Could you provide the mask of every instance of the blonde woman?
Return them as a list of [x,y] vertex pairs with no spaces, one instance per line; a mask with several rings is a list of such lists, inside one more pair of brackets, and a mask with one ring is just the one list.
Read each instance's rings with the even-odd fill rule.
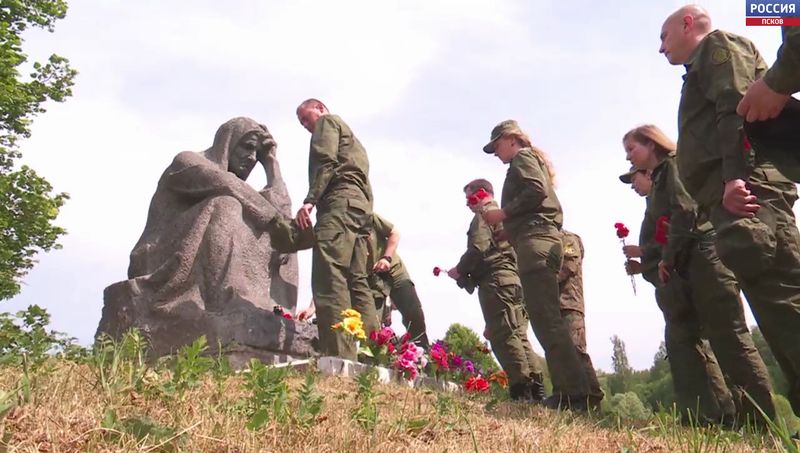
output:
[[[698,218],[697,205],[687,192],[679,179],[675,158],[676,145],[655,125],[642,125],[624,134],[623,141],[627,159],[637,168],[651,172],[652,186],[649,196],[648,211],[657,223],[655,234],[662,245],[661,260],[658,265],[658,275],[661,285],[684,288],[687,307],[662,307],[666,318],[685,327],[698,323],[701,332],[709,341],[723,373],[728,376],[739,423],[763,421],[758,410],[743,393],[747,392],[770,418],[774,416],[775,410],[771,397],[771,388],[766,367],[754,345],[745,320],[737,282],[732,272],[723,265],[717,257],[713,241],[715,231],[708,220]],[[669,334],[667,344],[671,364],[681,367],[682,359],[669,352]]]
[[517,254],[519,272],[526,307],[534,333],[544,350],[555,393],[545,400],[545,405],[552,408],[567,407],[578,410],[586,410],[589,391],[588,378],[582,367],[579,352],[571,338],[569,330],[561,315],[558,277],[562,259],[561,227],[563,219],[561,206],[554,190],[554,173],[550,162],[542,151],[533,146],[529,138],[514,120],[506,120],[497,125],[491,132],[491,141],[482,149],[488,154],[493,154],[509,167],[502,191],[501,208],[484,211],[484,219],[490,226],[502,222],[508,239]]

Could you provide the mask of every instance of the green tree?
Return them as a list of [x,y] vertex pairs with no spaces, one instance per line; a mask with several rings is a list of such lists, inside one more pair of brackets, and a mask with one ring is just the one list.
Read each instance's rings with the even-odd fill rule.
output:
[[618,336],[615,335],[610,338],[613,345],[612,365],[614,370],[614,374],[608,377],[608,384],[611,394],[624,393],[632,389],[632,382],[633,370],[629,364],[624,343]]
[[[22,33],[31,28],[40,28],[52,32],[56,21],[66,16],[67,4],[64,0],[0,0],[0,300],[11,298],[20,291],[20,280],[35,263],[35,254],[59,247],[57,240],[66,231],[53,223],[68,196],[63,193],[53,194],[51,184],[26,165],[18,166],[16,161],[22,156],[17,145],[19,141],[30,136],[30,127],[33,117],[45,111],[43,104],[49,100],[61,102],[71,95],[71,88],[77,72],[70,67],[67,59],[54,54],[45,63],[35,62],[28,67],[28,59],[22,48]],[[27,78],[21,73],[27,66],[30,72]]]
[[499,366],[491,354],[484,353],[485,345],[476,332],[466,326],[456,323],[450,325],[445,335],[444,340],[448,347],[448,350],[457,354],[473,362],[477,368],[483,370],[488,373],[499,370]]
[[604,409],[609,413],[617,417],[622,420],[628,420],[643,421],[649,419],[652,414],[644,405],[635,392],[627,392],[615,394],[609,398]]

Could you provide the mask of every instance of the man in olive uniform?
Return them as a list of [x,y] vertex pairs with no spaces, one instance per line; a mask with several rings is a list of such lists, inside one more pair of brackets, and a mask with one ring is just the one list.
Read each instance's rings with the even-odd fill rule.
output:
[[[424,315],[415,287],[396,249],[399,242],[399,234],[392,224],[376,214],[373,214],[374,234],[370,235],[368,266],[372,271],[369,276],[369,285],[376,308],[381,309],[389,296],[402,316],[402,321],[412,340],[425,349],[429,348]],[[272,248],[281,253],[293,253],[314,247],[315,242],[312,229],[298,229],[296,221],[289,221],[276,216],[268,226]],[[302,320],[311,317],[316,311],[316,302],[312,299],[311,305],[299,313],[298,319]]]
[[366,151],[347,124],[339,117],[330,113],[320,100],[309,99],[299,105],[296,112],[299,122],[311,133],[309,160],[309,190],[296,217],[297,225],[303,230],[311,227],[310,213],[316,206],[318,218],[314,227],[315,242],[312,261],[312,292],[317,305],[320,347],[322,354],[350,359],[356,359],[355,343],[340,333],[332,331],[331,327],[341,320],[341,312],[351,307],[361,313],[366,335],[380,327],[373,298],[368,283],[368,237],[372,230],[372,192],[368,176],[369,166]]
[[800,92],[800,26],[783,26],[782,31],[783,43],[778,51],[776,62],[762,77],[751,85],[737,107],[737,113],[749,122],[762,121],[777,117],[781,112],[792,94]]
[[559,274],[559,285],[561,309],[561,314],[570,331],[572,339],[578,351],[588,380],[590,391],[588,398],[591,405],[598,407],[604,395],[596,374],[591,358],[587,352],[583,290],[582,269],[582,263],[584,255],[584,249],[581,238],[576,234],[562,229],[563,257],[561,268]]
[[748,85],[762,76],[767,67],[754,45],[745,38],[719,30],[712,31],[710,17],[701,7],[689,6],[680,9],[666,20],[662,28],[660,50],[672,65],[683,64],[687,67],[679,110],[679,139],[677,149],[678,171],[687,191],[698,203],[700,216],[711,220],[717,233],[715,244],[720,259],[734,274],[747,298],[760,329],[790,384],[789,399],[796,414],[800,414],[800,326],[800,240],[792,207],[797,198],[797,188],[765,157],[769,150],[757,143],[748,144],[743,135],[743,119],[736,114],[736,108]]
[[[687,296],[686,281],[679,279],[672,279],[665,284],[661,283],[658,273],[658,264],[662,258],[662,245],[656,241],[656,220],[650,211],[650,200],[648,196],[644,218],[641,225],[638,245],[625,245],[623,251],[627,258],[626,268],[629,274],[642,274],[643,278],[654,286],[656,302],[663,315],[665,322],[664,336],[668,362],[670,367],[678,412],[683,419],[689,421],[733,421],[735,416],[735,405],[715,357],[707,341],[702,338],[700,326]],[[639,196],[647,197],[653,184],[646,171],[633,168],[619,177],[622,182],[630,185]]]
[[373,219],[374,232],[370,239],[370,254],[369,263],[374,263],[372,267],[373,275],[383,281],[371,284],[372,289],[384,287],[383,291],[378,292],[384,303],[388,294],[392,304],[396,306],[402,317],[402,321],[412,340],[425,349],[429,349],[429,342],[427,334],[423,310],[413,282],[401,258],[396,252],[400,236],[393,224],[375,213]]
[[509,243],[495,239],[502,227],[486,225],[481,216],[482,209],[498,209],[491,183],[484,179],[477,179],[466,185],[464,189],[467,200],[482,188],[489,196],[468,206],[475,214],[469,228],[467,249],[456,266],[448,271],[448,275],[465,286],[478,286],[479,301],[486,325],[485,333],[500,364],[509,377],[509,392],[512,399],[517,400],[542,401],[544,397],[543,376],[527,336],[528,319],[523,300],[521,283],[517,272],[516,257]]

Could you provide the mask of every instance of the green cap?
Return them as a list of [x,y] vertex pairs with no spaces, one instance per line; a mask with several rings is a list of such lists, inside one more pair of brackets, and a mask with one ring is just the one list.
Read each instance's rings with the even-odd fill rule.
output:
[[640,171],[640,170],[635,167],[636,166],[631,166],[630,170],[626,173],[623,174],[619,176],[620,181],[626,184],[630,184],[632,183],[633,175]]
[[494,154],[494,144],[499,138],[508,133],[516,132],[521,133],[521,129],[515,120],[506,120],[501,122],[492,129],[489,143],[483,147],[483,151],[488,154]]

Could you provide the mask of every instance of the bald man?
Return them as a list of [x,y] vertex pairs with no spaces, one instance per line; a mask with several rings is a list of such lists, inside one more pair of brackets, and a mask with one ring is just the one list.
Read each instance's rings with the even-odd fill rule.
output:
[[[800,285],[800,240],[792,207],[798,196],[796,187],[764,157],[764,149],[745,140],[743,133],[743,119],[736,114],[736,107],[750,84],[765,74],[767,66],[755,46],[746,38],[712,28],[710,16],[702,8],[691,5],[680,9],[667,18],[662,27],[660,51],[672,65],[685,65],[686,71],[679,109],[679,136],[677,158],[680,177],[688,192],[698,203],[700,216],[710,219],[716,230],[715,246],[720,259],[735,275],[747,298],[758,324],[790,384],[789,398],[795,413],[800,414]],[[746,400],[739,400],[745,413],[760,418]],[[725,370],[724,358],[725,354],[718,353],[717,358]],[[734,313],[719,313],[730,316]]]

